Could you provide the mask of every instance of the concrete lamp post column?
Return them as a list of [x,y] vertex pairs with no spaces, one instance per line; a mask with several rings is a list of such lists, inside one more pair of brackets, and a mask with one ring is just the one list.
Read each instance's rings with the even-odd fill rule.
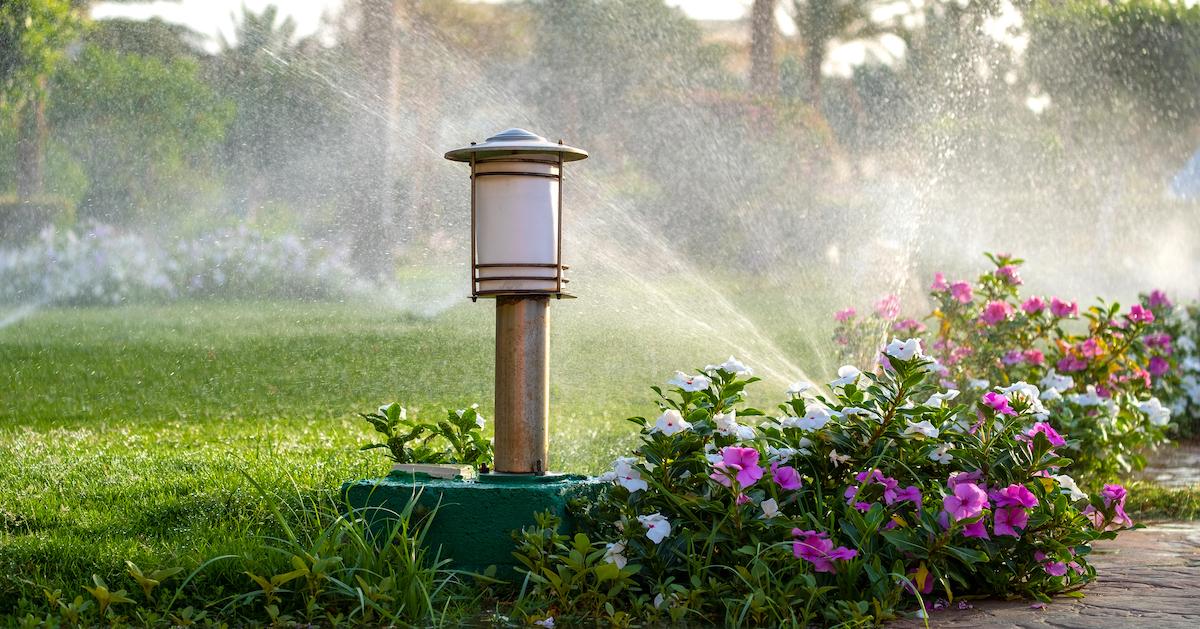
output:
[[419,474],[393,472],[388,478],[347,483],[343,488],[351,508],[384,507],[371,513],[400,512],[410,501],[417,500],[417,512],[437,511],[425,539],[462,569],[480,570],[494,564],[507,574],[513,567],[511,531],[532,524],[534,512],[554,512],[570,527],[569,500],[588,496],[600,486],[580,476],[548,473],[549,383],[549,300],[569,297],[562,256],[562,184],[564,163],[588,158],[586,152],[520,129],[508,129],[484,141],[445,153],[448,160],[471,164],[471,300],[496,299],[496,314],[494,471],[470,480],[433,479]]

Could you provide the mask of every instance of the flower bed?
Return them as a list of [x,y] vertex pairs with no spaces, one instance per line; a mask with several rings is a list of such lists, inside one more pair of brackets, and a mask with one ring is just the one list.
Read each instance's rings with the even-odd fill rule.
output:
[[1037,387],[1022,381],[988,393],[962,394],[939,384],[941,369],[915,339],[893,340],[879,356],[879,369],[872,373],[845,366],[825,388],[796,382],[772,416],[744,405],[744,389],[755,381],[748,367],[732,359],[693,375],[679,373],[660,394],[661,415],[631,420],[641,427],[641,443],[631,457],[619,457],[609,475],[614,489],[590,510],[591,536],[556,540],[548,529],[524,531],[521,555],[535,587],[523,610],[530,618],[552,612],[568,617],[604,617],[618,624],[631,616],[675,622],[700,618],[738,624],[881,622],[908,608],[925,609],[939,596],[950,600],[967,595],[1025,596],[1041,599],[1078,588],[1096,576],[1087,559],[1091,543],[1134,525],[1124,511],[1125,489],[1113,483],[1088,496],[1065,471],[1071,437],[1051,427]]
[[926,318],[932,329],[914,319],[897,320],[899,306],[863,317],[838,312],[835,338],[847,356],[881,344],[881,334],[889,330],[920,334],[936,360],[933,367],[942,385],[977,394],[1021,381],[1040,385],[1038,412],[1045,413],[1054,427],[1073,436],[1063,451],[1073,459],[1076,473],[1098,480],[1145,467],[1144,452],[1166,442],[1172,411],[1156,395],[1172,399],[1177,388],[1177,358],[1172,349],[1172,305],[1163,293],[1155,290],[1127,309],[1101,301],[1081,312],[1079,303],[1057,297],[1021,297],[1020,259],[988,255],[995,268],[980,275],[975,282],[950,281],[938,272],[929,290],[934,309]]

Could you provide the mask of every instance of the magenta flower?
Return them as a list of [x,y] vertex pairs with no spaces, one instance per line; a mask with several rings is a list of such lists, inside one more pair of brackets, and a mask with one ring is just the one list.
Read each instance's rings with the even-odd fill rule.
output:
[[893,294],[889,294],[877,302],[874,307],[877,314],[884,319],[890,320],[895,318],[899,315],[900,307],[900,302],[899,297]]
[[922,494],[920,490],[917,486],[910,486],[906,488],[897,490],[895,493],[895,498],[894,502],[898,502],[909,501],[914,503],[919,508],[922,502]]
[[800,476],[796,469],[790,466],[779,466],[778,461],[771,464],[772,479],[781,489],[788,490],[795,490],[800,488],[802,484]]
[[1059,318],[1072,318],[1078,316],[1078,304],[1075,302],[1066,302],[1059,300],[1056,296],[1051,301],[1050,307],[1052,315]]
[[982,396],[982,401],[996,412],[1006,415],[1016,416],[1017,412],[1010,407],[1009,400],[1003,395],[996,392],[988,392]]
[[740,506],[751,502],[751,499],[743,493],[739,493],[735,501],[736,505]]
[[1169,308],[1173,305],[1165,293],[1166,292],[1156,289],[1149,294],[1148,303],[1151,308]]
[[1124,509],[1127,492],[1124,487],[1118,484],[1106,484],[1101,492],[1101,496],[1107,513],[1102,512],[1089,505],[1082,512],[1091,519],[1095,528],[1110,531],[1133,527],[1133,522]]
[[1040,366],[1044,364],[1045,357],[1041,351],[1035,349],[1025,350],[1023,354],[1025,362],[1034,366]]
[[963,537],[972,538],[990,539],[984,521],[981,519],[964,526],[963,533]]
[[1037,551],[1034,556],[1035,560],[1042,563],[1044,571],[1053,576],[1062,576],[1066,574],[1067,568],[1066,564],[1062,562],[1046,561],[1047,557],[1042,551]]
[[1105,484],[1101,494],[1106,505],[1110,505],[1116,501],[1123,505],[1127,496],[1127,491],[1121,484]]
[[1088,338],[1077,346],[1077,349],[1080,355],[1086,358],[1097,358],[1102,352],[1102,351],[1096,338]]
[[1065,440],[1048,422],[1036,422],[1031,428],[1024,433],[1025,440],[1031,442],[1036,434],[1042,433],[1053,447],[1060,447],[1065,445]]
[[1010,350],[1002,356],[1001,360],[1004,364],[1009,366],[1021,363],[1024,359],[1024,356],[1021,350]]
[[910,334],[918,334],[923,332],[926,330],[926,326],[922,323],[912,318],[908,318],[897,322],[892,326],[893,331],[902,332],[906,332]]
[[980,318],[984,323],[991,325],[995,325],[1009,318],[1013,313],[1013,309],[1011,305],[1003,301],[990,301],[984,308]]
[[973,299],[973,291],[971,285],[965,281],[960,281],[950,284],[950,290],[951,294],[954,299],[961,303],[970,303]]
[[931,292],[940,292],[948,290],[949,286],[946,281],[944,274],[941,272],[936,272],[934,275],[934,280],[930,288]]
[[1028,514],[1024,508],[1018,507],[997,508],[994,514],[993,531],[997,536],[1006,535],[1019,538],[1020,534],[1016,529],[1018,528],[1023,529],[1028,525]]
[[855,308],[851,307],[846,308],[846,309],[835,312],[834,318],[838,322],[845,322],[857,315]]
[[996,270],[995,275],[1005,280],[1009,285],[1018,286],[1023,283],[1019,275],[1016,267],[1011,265],[1004,265]]
[[1160,356],[1153,356],[1150,360],[1147,366],[1147,370],[1149,374],[1155,377],[1162,376],[1170,370],[1170,365],[1167,360]]
[[1144,307],[1140,304],[1134,304],[1130,309],[1130,311],[1127,317],[1131,322],[1138,323],[1150,323],[1154,321],[1155,317],[1152,311]]
[[988,494],[997,507],[1019,507],[1030,508],[1035,507],[1038,503],[1036,496],[1024,485],[1014,483],[1002,489],[994,490]]
[[1169,333],[1160,333],[1148,335],[1144,337],[1144,342],[1147,347],[1156,348],[1160,348],[1165,354],[1169,355],[1173,353],[1172,344],[1173,339]]
[[1085,359],[1072,355],[1065,356],[1056,363],[1056,370],[1061,373],[1071,373],[1081,371],[1087,368],[1088,363]]
[[950,474],[947,479],[947,487],[952,490],[960,484],[967,483],[978,483],[982,478],[982,470],[976,470],[972,472],[955,472]]
[[953,493],[945,496],[943,500],[943,506],[945,510],[955,521],[974,517],[980,514],[989,504],[986,492],[973,482],[962,482],[953,487]]
[[1044,300],[1040,297],[1035,296],[1025,301],[1021,307],[1023,311],[1030,315],[1037,314],[1044,310],[1046,305]]
[[758,465],[759,453],[755,448],[729,446],[722,449],[722,460],[713,465],[715,471],[709,476],[726,487],[731,487],[734,479],[742,489],[750,486],[763,476],[764,470]]
[[835,573],[836,569],[833,560],[847,561],[857,556],[857,551],[843,547],[834,548],[826,533],[799,529],[792,529],[792,535],[801,539],[793,541],[793,553],[795,557],[807,561],[813,565],[816,572]]

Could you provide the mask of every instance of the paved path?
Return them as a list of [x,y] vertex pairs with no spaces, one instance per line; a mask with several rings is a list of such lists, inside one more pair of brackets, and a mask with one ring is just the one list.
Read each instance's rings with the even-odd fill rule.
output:
[[[1032,609],[1029,601],[972,601],[973,608],[966,610],[950,609],[930,612],[929,627],[934,628],[997,628],[1002,629],[1071,628],[1132,629],[1143,627],[1154,629],[1200,629],[1200,522],[1153,524],[1144,529],[1121,534],[1117,540],[1095,544],[1092,557],[1098,573],[1098,579],[1082,591],[1087,595],[1082,599],[1057,599],[1043,609]],[[914,629],[925,626],[918,620],[904,620],[889,624],[890,629]]]

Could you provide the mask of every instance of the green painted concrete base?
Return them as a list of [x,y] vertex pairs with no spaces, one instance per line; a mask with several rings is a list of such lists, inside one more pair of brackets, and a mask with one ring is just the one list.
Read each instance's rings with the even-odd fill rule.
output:
[[389,512],[400,513],[413,499],[418,500],[413,513],[422,518],[434,514],[425,539],[429,547],[440,550],[441,557],[451,559],[453,568],[481,573],[490,566],[497,566],[497,577],[511,576],[517,563],[512,554],[514,548],[513,531],[534,524],[534,513],[548,511],[558,516],[567,530],[574,529],[574,513],[582,512],[581,505],[596,497],[604,483],[576,475],[522,475],[484,474],[472,481],[436,479],[420,474],[394,472],[385,478],[347,482],[341,487],[346,504],[367,517],[373,531],[384,533],[392,516]]

